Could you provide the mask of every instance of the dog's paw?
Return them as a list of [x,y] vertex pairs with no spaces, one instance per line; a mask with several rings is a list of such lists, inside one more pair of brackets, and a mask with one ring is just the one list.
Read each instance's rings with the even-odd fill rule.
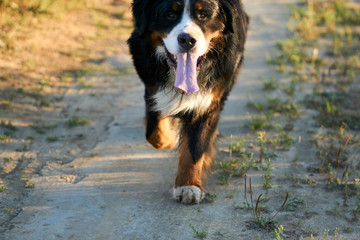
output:
[[178,201],[184,204],[189,204],[196,203],[196,204],[200,203],[203,199],[205,194],[204,193],[199,187],[195,186],[179,186],[181,187],[173,188],[173,198]]

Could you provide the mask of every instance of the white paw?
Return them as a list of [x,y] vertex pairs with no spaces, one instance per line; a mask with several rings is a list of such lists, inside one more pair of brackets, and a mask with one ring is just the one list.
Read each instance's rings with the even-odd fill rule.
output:
[[184,204],[189,204],[194,203],[198,204],[199,203],[203,200],[205,194],[204,193],[199,187],[195,186],[180,186],[182,187],[173,188],[173,195],[174,199]]

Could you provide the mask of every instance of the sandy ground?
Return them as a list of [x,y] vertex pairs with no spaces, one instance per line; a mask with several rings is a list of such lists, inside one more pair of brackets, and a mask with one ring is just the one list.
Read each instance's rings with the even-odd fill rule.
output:
[[[93,86],[89,88],[69,88],[64,94],[60,108],[64,116],[78,115],[89,119],[93,122],[88,126],[69,129],[59,127],[53,132],[60,131],[62,135],[61,141],[39,147],[30,154],[29,158],[46,158],[50,154],[54,160],[42,162],[38,172],[31,177],[31,181],[36,187],[27,192],[28,196],[22,199],[22,208],[15,217],[3,223],[0,239],[166,239],[197,239],[190,226],[194,226],[197,230],[205,230],[208,234],[207,239],[274,239],[274,233],[249,227],[247,223],[253,219],[251,211],[237,210],[232,206],[243,202],[244,178],[233,179],[228,185],[220,185],[216,174],[210,175],[207,190],[217,194],[216,202],[196,205],[182,205],[170,198],[176,172],[177,162],[175,150],[157,151],[148,144],[144,137],[143,118],[144,114],[143,87],[134,70],[121,76],[108,76],[96,75],[86,76],[87,83]],[[297,142],[289,151],[284,152],[274,163],[274,183],[267,195],[271,213],[281,206],[287,191],[294,197],[300,197],[305,202],[294,212],[281,212],[276,218],[277,222],[285,227],[284,239],[299,239],[310,238],[310,232],[322,233],[328,227],[333,235],[334,227],[354,229],[351,233],[341,233],[342,239],[358,239],[360,231],[356,224],[335,216],[330,216],[325,213],[334,208],[334,202],[342,197],[333,192],[328,193],[323,187],[306,185],[295,187],[285,177],[294,174],[306,178],[308,174],[306,168],[311,162],[312,147],[307,140],[307,130],[312,129],[312,111],[303,110],[302,115],[305,120],[300,120],[295,123],[295,138],[302,136],[302,143]],[[246,50],[246,60],[239,80],[230,97],[222,114],[219,130],[222,136],[219,142],[219,149],[225,149],[231,141],[250,138],[248,129],[244,128],[244,123],[252,117],[246,105],[250,95],[252,99],[263,97],[261,76],[275,75],[273,68],[267,64],[265,52],[274,49],[276,41],[284,37],[287,30],[286,25],[289,15],[287,4],[297,2],[293,0],[245,0],[245,7],[251,18],[251,25]],[[131,65],[130,56],[126,53],[105,59],[105,64],[121,69],[128,69]],[[250,172],[254,185],[254,196],[264,192],[260,183],[261,174],[257,172]],[[73,138],[85,131],[85,139],[78,141]],[[225,197],[229,192],[234,193],[234,198]],[[294,165],[295,155],[300,160]],[[35,159],[31,164],[37,164]]]

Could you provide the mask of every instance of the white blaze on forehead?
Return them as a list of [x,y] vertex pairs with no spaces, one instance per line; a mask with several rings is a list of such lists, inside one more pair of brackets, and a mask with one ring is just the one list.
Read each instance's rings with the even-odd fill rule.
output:
[[209,45],[206,42],[204,34],[201,29],[196,23],[192,21],[191,16],[191,11],[190,0],[185,0],[184,11],[183,11],[180,23],[177,24],[163,40],[165,45],[167,49],[171,54],[175,55],[181,52],[181,48],[178,43],[178,35],[182,33],[186,33],[190,35],[197,40],[196,45],[193,49],[192,52],[196,55],[200,56],[205,54]]

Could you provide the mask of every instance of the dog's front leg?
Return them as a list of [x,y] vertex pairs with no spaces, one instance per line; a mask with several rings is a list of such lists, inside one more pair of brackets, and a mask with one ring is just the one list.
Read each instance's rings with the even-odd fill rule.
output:
[[203,184],[205,180],[205,172],[211,168],[212,161],[215,156],[215,151],[217,128],[220,110],[216,110],[195,118],[189,116],[182,118],[182,126],[180,144],[178,169],[173,195],[176,200],[186,204],[195,203],[199,203],[204,197],[204,189]]
[[154,147],[157,149],[170,149],[175,147],[176,143],[176,134],[172,128],[172,117],[161,117],[161,114],[158,112],[147,112],[146,119],[146,133],[145,133],[147,141]]

